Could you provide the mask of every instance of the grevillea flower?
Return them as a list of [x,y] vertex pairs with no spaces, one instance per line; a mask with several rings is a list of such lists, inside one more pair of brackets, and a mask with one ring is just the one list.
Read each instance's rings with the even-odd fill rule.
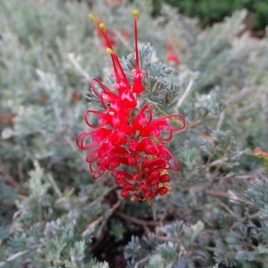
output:
[[174,48],[172,44],[171,43],[167,43],[167,49],[166,47],[167,52],[166,61],[170,62],[176,65],[179,65],[181,62],[179,58],[176,54],[174,50]]
[[114,71],[113,75],[114,81],[112,89],[107,87],[104,83],[95,78],[91,80],[91,84],[92,92],[97,96],[100,101],[102,108],[101,110],[93,110],[89,109],[84,112],[84,120],[90,129],[81,133],[76,137],[76,142],[79,148],[87,151],[86,160],[90,170],[95,178],[99,178],[105,173],[110,174],[121,189],[122,197],[130,196],[132,200],[146,200],[151,199],[159,195],[165,195],[169,190],[169,184],[170,179],[169,170],[179,171],[179,163],[172,153],[166,147],[167,143],[171,140],[174,133],[185,128],[185,119],[181,114],[169,115],[159,118],[153,118],[153,110],[150,104],[146,104],[141,108],[139,108],[139,97],[144,92],[143,78],[146,72],[141,69],[139,60],[137,22],[138,11],[134,9],[133,14],[134,18],[135,54],[135,68],[131,73],[132,78],[130,80],[123,69],[119,59],[113,49],[111,41],[107,34],[105,24],[96,20],[91,14],[89,19],[93,20],[100,31],[106,44],[108,54],[110,55]]

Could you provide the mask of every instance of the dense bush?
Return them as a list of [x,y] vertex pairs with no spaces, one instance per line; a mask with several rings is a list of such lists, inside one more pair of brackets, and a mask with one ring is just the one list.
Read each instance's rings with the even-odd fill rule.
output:
[[[185,132],[175,136],[169,148],[180,161],[182,171],[172,174],[170,195],[157,198],[151,205],[146,202],[132,202],[122,199],[112,177],[105,176],[96,181],[92,178],[84,161],[84,157],[75,145],[75,137],[84,127],[82,116],[84,110],[95,105],[96,100],[90,90],[89,81],[93,76],[105,79],[112,69],[107,56],[102,49],[98,34],[87,19],[89,6],[75,1],[12,0],[0,2],[0,97],[0,116],[1,128],[0,153],[1,157],[0,170],[0,267],[90,267],[94,268],[119,267],[219,267],[264,268],[268,266],[268,190],[267,155],[262,152],[252,154],[253,149],[257,146],[268,152],[268,57],[268,39],[258,40],[250,37],[248,33],[238,36],[243,30],[246,11],[239,11],[225,21],[205,30],[200,30],[194,20],[186,18],[164,4],[162,14],[154,20],[149,15],[152,7],[140,1],[139,29],[142,65],[146,72],[146,101],[153,106],[157,116],[179,112],[187,117],[187,128]],[[133,6],[123,1],[107,1],[95,1],[89,12],[103,19],[114,38],[117,52],[124,57],[124,68],[129,69],[133,64],[132,23],[130,16]],[[172,52],[180,61],[171,62],[168,55]]]
[[192,17],[199,17],[203,25],[209,25],[215,22],[221,21],[225,16],[230,15],[235,11],[244,8],[249,11],[249,15],[253,22],[252,27],[256,30],[264,29],[268,24],[268,0],[227,0],[223,1],[203,0],[166,0],[166,2],[176,7],[183,13],[188,15]]

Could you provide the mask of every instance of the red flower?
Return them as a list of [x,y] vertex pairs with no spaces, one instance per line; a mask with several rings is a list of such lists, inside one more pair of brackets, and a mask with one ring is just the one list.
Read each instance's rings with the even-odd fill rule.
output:
[[167,55],[167,61],[172,62],[177,65],[181,64],[180,63],[180,60],[175,53],[174,53],[170,51],[169,51]]
[[[89,109],[84,112],[84,120],[91,130],[80,133],[76,138],[76,142],[79,148],[88,152],[86,158],[90,170],[96,179],[106,172],[110,173],[114,178],[118,186],[122,188],[121,193],[122,197],[131,196],[131,200],[139,199],[137,200],[151,199],[158,195],[165,195],[169,190],[168,183],[170,179],[168,172],[169,169],[179,171],[179,163],[169,150],[165,147],[172,138],[174,132],[179,131],[185,128],[185,118],[179,114],[153,119],[153,112],[152,108],[149,104],[145,104],[140,110],[137,105],[139,96],[144,90],[144,86],[142,80],[145,73],[140,67],[137,37],[138,39],[137,24],[138,10],[133,11],[134,20],[135,50],[136,64],[135,68],[131,74],[133,79],[128,79],[115,52],[112,47],[112,43],[108,36],[104,24],[99,22],[90,14],[90,18],[95,22],[103,37],[114,68],[114,89],[110,89],[100,81],[96,79],[92,79],[91,83],[92,91],[99,99],[102,105],[102,110],[93,110]],[[174,124],[179,122],[181,127],[174,127]]]
[[128,40],[130,38],[130,34],[127,29],[123,29],[122,31],[121,29],[121,34],[124,38]]
[[166,59],[167,61],[175,64],[175,65],[179,65],[181,62],[179,58],[174,51],[174,48],[172,44],[171,43],[167,43],[167,54]]

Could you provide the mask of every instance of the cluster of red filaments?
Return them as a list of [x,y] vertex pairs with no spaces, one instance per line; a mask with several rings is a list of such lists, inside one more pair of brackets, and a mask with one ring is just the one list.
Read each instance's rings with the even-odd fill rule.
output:
[[165,195],[169,190],[169,185],[170,177],[167,170],[179,171],[179,164],[176,159],[166,147],[168,141],[170,141],[174,132],[179,131],[185,128],[185,120],[183,116],[178,114],[153,119],[153,112],[152,108],[149,104],[145,104],[140,108],[142,102],[137,99],[144,90],[143,82],[142,82],[145,72],[141,70],[139,61],[137,24],[138,10],[133,10],[134,22],[135,49],[136,65],[131,74],[133,79],[128,79],[116,54],[113,49],[104,24],[96,20],[91,14],[90,19],[94,21],[101,32],[107,47],[107,51],[110,55],[114,71],[113,75],[114,79],[114,84],[112,90],[103,83],[97,79],[92,79],[91,84],[92,92],[97,96],[100,101],[102,106],[102,110],[86,110],[84,113],[84,120],[90,129],[79,134],[76,138],[76,142],[79,148],[88,151],[86,160],[92,173],[95,178],[99,178],[105,173],[109,172],[114,178],[117,184],[121,189],[121,194],[123,198],[130,196],[132,200],[149,200],[159,195]]

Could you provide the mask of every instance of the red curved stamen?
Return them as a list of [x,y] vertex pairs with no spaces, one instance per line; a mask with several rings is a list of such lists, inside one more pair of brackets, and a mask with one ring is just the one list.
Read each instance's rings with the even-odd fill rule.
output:
[[88,163],[90,163],[96,160],[99,156],[98,151],[100,150],[98,149],[95,150],[91,152],[91,153],[87,155],[85,161]]
[[95,162],[91,162],[89,165],[90,170],[95,178],[96,179],[100,178],[105,172],[107,170],[101,166],[99,166],[95,169],[94,170],[93,164],[97,164]]
[[[88,150],[97,145],[98,145],[99,142],[105,140],[110,133],[111,135],[111,131],[110,129],[100,128],[100,129],[92,131],[84,132],[80,133],[76,138],[76,143],[78,147],[84,150]],[[85,145],[84,143],[86,138],[91,138],[91,140],[88,145]]]
[[[168,156],[172,159],[170,160],[169,161],[168,159],[169,167],[171,170],[178,171],[180,168],[178,160],[176,158],[167,148],[163,147],[162,149],[167,155]],[[173,161],[173,163],[170,162]]]
[[83,150],[89,150],[98,145],[95,141],[95,143],[91,142],[86,145],[85,144],[85,139],[89,137],[90,135],[90,133],[88,132],[83,132],[79,134],[76,138],[76,143],[79,148]]
[[[103,122],[103,124],[99,124],[100,122],[99,123],[100,116],[105,115],[103,112],[92,110],[86,110],[84,113],[84,120],[87,125],[92,128],[97,128],[105,126],[108,123]],[[97,123],[98,123],[97,125],[93,125],[93,124],[89,122],[88,115],[88,114],[92,113],[90,114],[96,114],[98,117]]]
[[175,115],[170,115],[160,118],[161,119],[170,119],[175,118],[175,120],[179,120],[180,123],[182,123],[182,126],[175,128],[173,126],[172,130],[174,131],[178,131],[183,130],[186,126],[186,120],[184,116],[180,114],[173,114]]
[[95,78],[92,78],[90,82],[93,93],[99,98],[100,98],[100,94],[97,91],[94,85],[94,82],[98,83],[98,85],[102,88],[105,93],[114,97],[115,98],[117,98],[117,95],[112,92],[104,83],[99,80]]

